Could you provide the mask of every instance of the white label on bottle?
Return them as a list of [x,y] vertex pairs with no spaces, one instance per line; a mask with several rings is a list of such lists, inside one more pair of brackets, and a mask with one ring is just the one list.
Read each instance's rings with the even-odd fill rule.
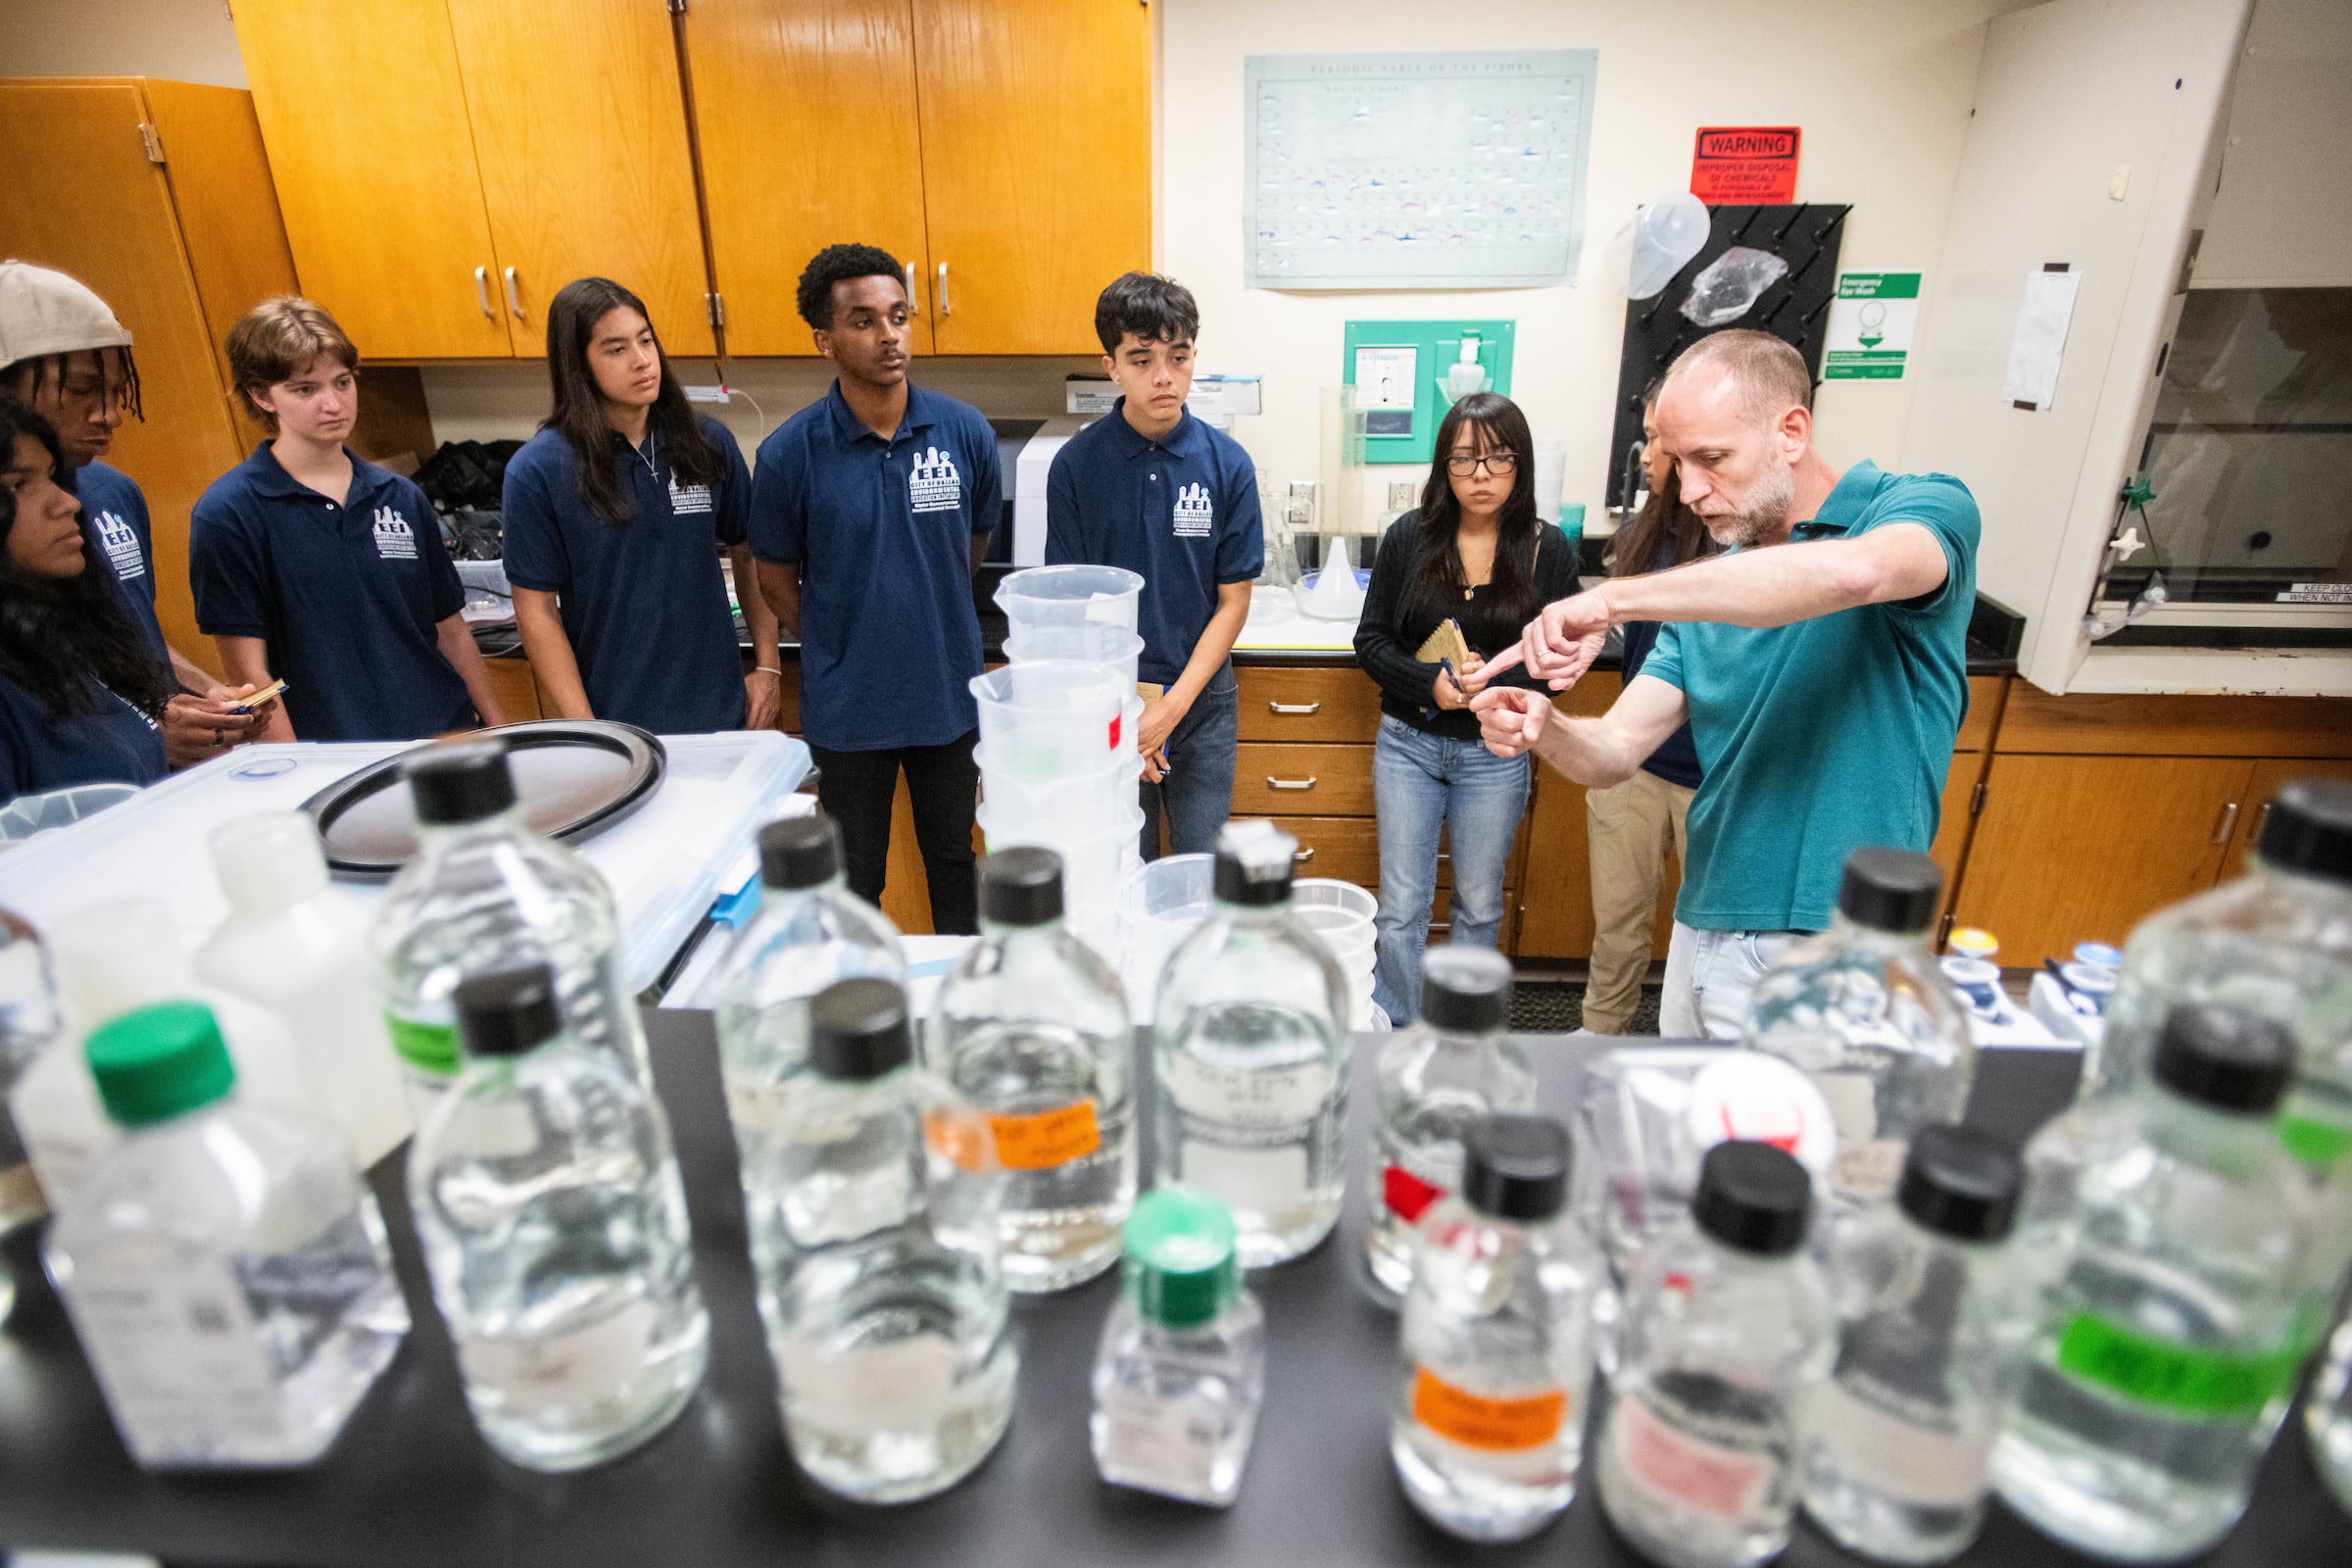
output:
[[1890,1196],[1898,1184],[1907,1153],[1907,1142],[1896,1139],[1874,1139],[1858,1143],[1842,1143],[1829,1174],[1832,1190],[1851,1199],[1874,1201]]
[[757,1136],[763,1136],[777,1129],[798,1089],[794,1083],[756,1083],[729,1077],[724,1088],[731,1121],[737,1130]]
[[1323,1109],[1334,1089],[1331,1067],[1318,1061],[1270,1070],[1222,1068],[1179,1054],[1163,1058],[1163,1087],[1185,1112],[1204,1119],[1256,1128],[1286,1127],[1309,1120]]
[[476,1336],[462,1341],[459,1350],[461,1364],[469,1382],[495,1389],[503,1396],[506,1412],[525,1416],[559,1406],[599,1400],[612,1396],[642,1369],[656,1326],[658,1313],[650,1301],[634,1300],[590,1326],[565,1333],[542,1336]]
[[1859,1484],[1907,1504],[1923,1508],[1962,1508],[1980,1500],[1984,1494],[1993,1430],[1972,1436],[1959,1430],[1946,1411],[1922,1412],[1936,1423],[1909,1418],[1859,1393],[1843,1379],[1822,1388],[1815,1413],[1816,1429],[1839,1469]]
[[1656,1492],[1701,1512],[1727,1517],[1745,1517],[1760,1508],[1773,1470],[1768,1456],[1723,1446],[1681,1431],[1656,1416],[1637,1397],[1619,1399],[1615,1411],[1616,1440],[1628,1474]]
[[1222,1200],[1231,1209],[1265,1214],[1280,1213],[1304,1203],[1308,1191],[1307,1151],[1299,1144],[1264,1149],[1247,1149],[1186,1139],[1182,1150],[1181,1180]]
[[835,1350],[806,1342],[786,1348],[778,1359],[795,1419],[834,1432],[861,1435],[928,1426],[942,1418],[954,1398],[961,1354],[956,1344],[940,1335],[920,1335],[881,1345]]
[[129,1447],[140,1455],[203,1453],[224,1444],[273,1442],[283,1437],[280,1398],[243,1293],[224,1261],[156,1239],[142,1244],[121,1244],[102,1259],[74,1260],[63,1285],[76,1331]]
[[1216,1411],[1198,1398],[1153,1399],[1123,1389],[1102,1399],[1099,1406],[1107,1431],[1100,1462],[1106,1480],[1189,1498],[1209,1494],[1223,1428]]

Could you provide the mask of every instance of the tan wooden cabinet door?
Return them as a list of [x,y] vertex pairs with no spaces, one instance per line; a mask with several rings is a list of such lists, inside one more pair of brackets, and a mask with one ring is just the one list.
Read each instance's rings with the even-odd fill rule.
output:
[[516,351],[495,290],[498,270],[475,159],[475,144],[445,0],[235,0],[234,19],[302,290],[333,314],[365,356],[377,358],[506,357]]
[[588,274],[611,277],[642,297],[668,353],[707,356],[715,352],[676,51],[668,11],[647,0],[446,0],[500,270],[491,297],[510,324],[517,357],[544,353],[547,304],[564,283]]
[[922,150],[918,127],[910,0],[692,0],[684,21],[716,285],[725,302],[725,335],[731,355],[814,355],[810,329],[797,312],[797,279],[811,257],[828,244],[864,242],[887,250],[910,270],[914,311],[913,353],[931,353],[929,264],[924,222]]
[[1075,354],[1100,352],[1092,325],[1096,296],[1118,273],[1152,265],[1151,12],[1135,0],[913,0],[933,318],[937,351],[944,354]]
[[2248,858],[2258,843],[2271,803],[2284,784],[2306,778],[2328,778],[2352,782],[2352,760],[2300,759],[2266,759],[2255,761],[2225,855],[2221,875],[2226,879],[2242,875],[2249,869]]

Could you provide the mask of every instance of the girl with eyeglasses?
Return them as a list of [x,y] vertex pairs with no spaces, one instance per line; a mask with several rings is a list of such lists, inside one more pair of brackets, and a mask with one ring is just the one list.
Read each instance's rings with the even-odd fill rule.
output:
[[[1452,874],[1451,942],[1495,948],[1503,911],[1501,884],[1533,779],[1527,758],[1499,759],[1485,748],[1468,701],[1485,685],[1478,674],[1485,661],[1516,642],[1522,624],[1544,605],[1579,590],[1574,547],[1563,533],[1538,518],[1533,492],[1533,440],[1524,414],[1505,397],[1483,392],[1457,400],[1438,429],[1432,469],[1418,510],[1394,521],[1378,550],[1354,645],[1358,663],[1383,689],[1374,765],[1381,868],[1375,1002],[1396,1026],[1418,1014],[1421,967],[1431,918],[1441,831],[1448,844]],[[1470,654],[1457,668],[1418,655],[1448,618],[1457,624]],[[1515,667],[1500,680],[1537,689],[1540,684]]]

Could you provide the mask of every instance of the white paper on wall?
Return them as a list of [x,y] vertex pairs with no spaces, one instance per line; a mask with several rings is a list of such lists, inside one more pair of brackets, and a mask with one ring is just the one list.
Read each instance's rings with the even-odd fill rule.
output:
[[2012,402],[2044,412],[2051,407],[2082,273],[2071,271],[2036,270],[2029,274],[2013,337],[2002,395]]

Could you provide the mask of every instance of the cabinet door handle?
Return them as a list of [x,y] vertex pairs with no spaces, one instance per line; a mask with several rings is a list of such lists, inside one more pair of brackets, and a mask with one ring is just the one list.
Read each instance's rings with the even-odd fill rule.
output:
[[2223,808],[2209,843],[2216,845],[2226,844],[2239,813],[2239,803],[2230,802]]
[[1302,704],[1287,704],[1270,700],[1268,706],[1272,714],[1290,716],[1303,716],[1318,713],[1321,705],[1319,701]]
[[1318,780],[1314,775],[1301,780],[1286,780],[1267,776],[1266,783],[1270,790],[1305,791],[1314,788]]
[[949,265],[944,261],[937,265],[936,274],[937,282],[936,286],[939,305],[938,315],[944,318],[951,315],[950,298],[948,281],[949,275]]
[[1316,852],[1313,846],[1295,851],[1293,858],[1295,863],[1304,863],[1312,860]]
[[474,270],[474,280],[476,284],[479,307],[485,318],[496,319],[487,289],[487,267],[477,267]]
[[516,268],[507,267],[503,273],[507,302],[514,316],[518,319],[525,319],[523,309],[519,303]]
[[919,312],[920,308],[917,286],[917,268],[913,262],[904,263],[905,274],[905,282],[910,314]]

